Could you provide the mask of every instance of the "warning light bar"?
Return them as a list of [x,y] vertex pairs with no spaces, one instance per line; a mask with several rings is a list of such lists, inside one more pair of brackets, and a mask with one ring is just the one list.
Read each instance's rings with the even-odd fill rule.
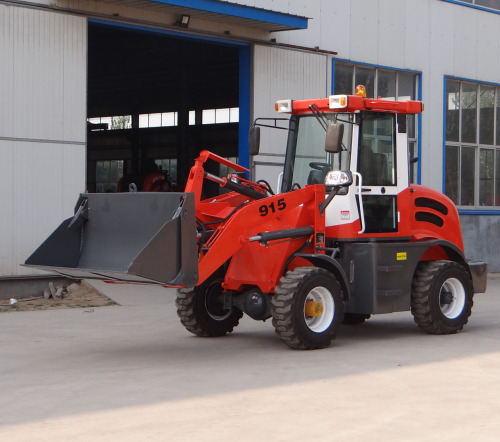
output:
[[358,95],[332,95],[327,98],[300,100],[278,100],[275,105],[275,110],[280,113],[287,113],[296,115],[303,114],[312,114],[314,108],[321,112],[345,112],[372,111],[398,113],[407,114],[420,114],[423,110],[423,104],[421,101],[409,100],[401,101],[381,99],[369,99],[362,96],[365,94],[364,87],[360,87],[358,91]]

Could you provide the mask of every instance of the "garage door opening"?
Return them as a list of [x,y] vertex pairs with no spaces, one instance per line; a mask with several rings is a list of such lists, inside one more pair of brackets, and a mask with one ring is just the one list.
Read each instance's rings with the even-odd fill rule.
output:
[[[129,184],[133,182],[139,190],[148,190],[144,180],[148,174],[160,172],[164,175],[172,190],[182,190],[193,161],[201,150],[206,149],[238,162],[240,135],[241,59],[241,47],[129,28],[118,27],[99,23],[89,23],[88,42],[88,90],[87,189],[91,192],[105,192],[128,191]],[[243,109],[243,115],[248,115],[248,109]],[[214,169],[213,173],[225,172]]]

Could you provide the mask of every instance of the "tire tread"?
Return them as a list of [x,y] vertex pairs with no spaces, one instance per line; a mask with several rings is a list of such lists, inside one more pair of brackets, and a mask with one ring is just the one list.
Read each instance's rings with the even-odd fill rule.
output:
[[[271,301],[272,324],[276,333],[285,344],[294,349],[305,350],[324,348],[329,346],[331,341],[335,338],[335,333],[330,339],[320,343],[311,343],[301,334],[294,319],[294,303],[297,292],[303,282],[310,277],[317,274],[323,274],[332,275],[324,269],[313,267],[300,267],[293,270],[288,271],[281,279],[275,290],[275,294]],[[342,293],[340,285],[336,279],[332,279],[336,284],[342,300]]]
[[431,334],[453,334],[463,329],[463,328],[468,321],[473,303],[473,292],[467,293],[471,288],[465,287],[466,293],[466,298],[464,310],[458,318],[452,321],[448,320],[441,314],[435,312],[436,308],[433,303],[437,301],[433,297],[433,293],[436,276],[449,269],[454,269],[463,271],[463,276],[469,278],[465,268],[457,262],[444,260],[421,262],[416,270],[412,283],[411,306],[411,312],[414,318],[415,323],[423,330]]

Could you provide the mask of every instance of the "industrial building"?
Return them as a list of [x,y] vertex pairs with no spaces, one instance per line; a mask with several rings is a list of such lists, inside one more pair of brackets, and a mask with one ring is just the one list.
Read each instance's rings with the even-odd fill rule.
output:
[[369,96],[419,99],[425,103],[425,113],[409,119],[410,155],[418,159],[412,170],[412,180],[446,193],[459,208],[467,258],[488,261],[490,271],[500,272],[500,257],[496,252],[500,225],[500,0],[303,0],[31,0],[0,0],[0,181],[2,209],[0,247],[0,279],[24,278],[40,274],[20,265],[63,219],[71,216],[80,192],[116,192],[122,177],[142,177],[151,166],[167,172],[173,187],[182,188],[194,158],[206,148],[250,168],[255,178],[264,178],[275,188],[284,159],[286,136],[278,131],[263,131],[260,155],[249,157],[247,131],[256,117],[275,117],[274,104],[277,99],[320,98],[335,93],[352,93],[356,84],[364,84]]

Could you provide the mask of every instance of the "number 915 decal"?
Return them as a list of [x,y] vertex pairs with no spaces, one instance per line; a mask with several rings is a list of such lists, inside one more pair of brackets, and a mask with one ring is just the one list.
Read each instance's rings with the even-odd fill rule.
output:
[[276,201],[276,206],[274,201],[269,204],[267,204],[259,206],[259,210],[260,216],[266,216],[271,213],[271,214],[285,209],[286,205],[285,198],[281,198]]

